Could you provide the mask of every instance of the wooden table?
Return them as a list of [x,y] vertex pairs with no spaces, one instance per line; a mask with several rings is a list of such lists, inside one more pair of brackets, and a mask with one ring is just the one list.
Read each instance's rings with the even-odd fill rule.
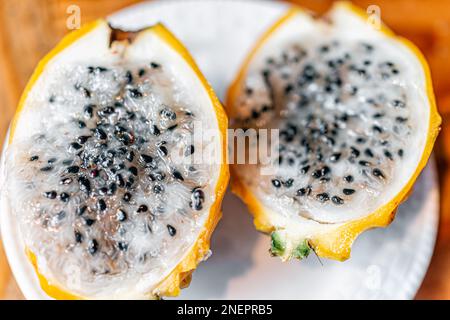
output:
[[[37,62],[49,51],[68,30],[66,26],[68,15],[67,10],[70,5],[77,5],[81,10],[81,22],[85,23],[106,15],[128,5],[138,2],[138,0],[1,0],[0,4],[0,140],[1,144],[14,111],[20,94]],[[376,4],[380,7],[382,19],[398,33],[410,39],[422,49],[431,65],[435,89],[438,99],[438,105],[444,120],[443,131],[436,146],[435,151],[440,172],[441,195],[450,195],[450,175],[447,171],[447,162],[450,158],[449,116],[450,106],[450,26],[450,1],[436,0],[355,0],[354,2],[364,8]],[[417,295],[417,299],[450,299],[450,200],[441,202],[441,218],[438,239],[432,263],[425,279]],[[0,297],[11,299],[23,298],[10,274],[0,244]],[[318,12],[324,12],[331,4],[332,0],[291,0]]]

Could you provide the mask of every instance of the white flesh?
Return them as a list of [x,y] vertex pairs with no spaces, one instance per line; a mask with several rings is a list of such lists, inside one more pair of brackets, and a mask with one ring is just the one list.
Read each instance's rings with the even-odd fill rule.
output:
[[[277,29],[255,54],[247,71],[239,100],[232,108],[238,115],[238,126],[245,124],[253,109],[260,110],[264,104],[270,104],[271,100],[261,72],[267,67],[267,58],[273,58],[279,62],[283,50],[297,46],[307,51],[311,63],[316,68],[323,68],[325,61],[315,53],[321,45],[337,40],[340,44],[340,49],[331,49],[329,56],[350,52],[355,62],[365,58],[360,43],[373,44],[372,67],[387,61],[394,63],[399,73],[384,81],[377,79],[348,81],[358,85],[360,89],[356,95],[338,103],[332,102],[334,97],[321,93],[322,87],[313,84],[305,89],[310,94],[317,92],[315,104],[301,110],[295,109],[300,97],[295,95],[276,106],[276,112],[264,112],[258,119],[247,122],[251,127],[264,128],[279,128],[288,122],[296,123],[302,131],[306,115],[310,112],[325,118],[345,112],[355,115],[358,121],[351,125],[343,127],[334,150],[340,151],[339,143],[358,146],[354,141],[359,134],[374,142],[381,136],[371,131],[372,124],[380,125],[388,135],[393,161],[379,154],[372,158],[361,156],[356,160],[368,160],[372,162],[370,170],[377,167],[383,170],[386,179],[376,179],[371,173],[364,177],[361,167],[344,159],[334,164],[324,161],[332,169],[331,180],[323,189],[311,176],[311,169],[305,176],[297,172],[301,167],[297,161],[293,167],[282,165],[277,175],[261,175],[259,166],[235,166],[240,178],[263,205],[272,224],[281,229],[293,229],[300,239],[320,231],[323,225],[341,223],[368,215],[391,200],[411,178],[421,158],[425,146],[429,124],[430,108],[426,92],[425,77],[421,63],[411,51],[401,43],[372,28],[366,21],[352,12],[344,5],[337,5],[328,13],[329,22],[313,19],[308,13],[300,12]],[[378,93],[385,94],[388,100],[376,109],[367,106],[367,100]],[[272,179],[295,179],[292,187],[273,188]],[[316,183],[310,196],[296,196],[296,191],[310,183]],[[408,118],[407,124],[399,125],[400,131],[398,135],[392,133],[396,116]],[[406,102],[406,108],[399,110],[390,106],[390,101],[399,97]],[[316,195],[324,191],[328,191],[330,199],[323,203],[317,200]],[[342,177],[350,173],[356,178],[353,184],[344,183]],[[296,139],[291,146],[294,153],[304,151]],[[385,117],[380,120],[371,119],[372,113],[385,112]],[[330,200],[335,194],[345,201],[338,206]],[[357,190],[355,194],[348,196],[342,193],[343,187]],[[285,68],[287,74],[295,73],[295,66]],[[244,88],[251,88],[253,92],[247,96]],[[403,149],[403,156],[396,155],[399,149]],[[378,152],[384,150],[378,145]]]
[[[208,134],[193,138],[193,121],[200,122],[204,131],[210,130],[217,139],[219,127],[210,96],[195,73],[182,57],[153,32],[142,32],[128,47],[117,43],[109,50],[110,29],[105,22],[101,24],[60,53],[48,64],[29,94],[17,125],[12,143],[8,146],[6,154],[5,180],[1,194],[9,209],[8,216],[19,225],[19,233],[6,229],[5,238],[14,239],[24,251],[7,254],[14,264],[29,263],[24,257],[25,246],[36,255],[40,272],[53,284],[61,287],[76,295],[91,298],[144,298],[171,272],[189,251],[204,228],[211,206],[214,202],[222,155],[221,142]],[[83,108],[90,102],[104,107],[113,104],[113,96],[119,90],[114,79],[123,79],[126,70],[133,70],[135,79],[139,69],[144,67],[146,73],[139,87],[144,96],[139,99],[128,98],[125,104],[128,109],[140,112],[149,121],[158,121],[162,104],[170,106],[184,122],[171,132],[163,130],[172,123],[161,124],[161,134],[144,145],[145,153],[159,159],[160,167],[166,171],[165,192],[157,195],[151,190],[155,182],[138,182],[131,203],[124,203],[122,188],[113,196],[107,198],[108,209],[100,214],[96,213],[94,199],[87,200],[89,216],[97,221],[89,229],[74,212],[86,201],[75,181],[64,189],[59,185],[65,166],[60,162],[75,155],[67,147],[80,133],[91,134],[87,129],[80,130],[74,123],[74,119],[84,119]],[[197,154],[208,147],[213,156],[212,161],[194,165],[196,172],[189,172],[190,163],[174,164],[171,152],[183,152],[190,143],[194,143]],[[190,206],[192,188],[200,186],[206,195],[202,210],[193,210]],[[51,190],[64,190],[72,195],[69,203],[44,198],[42,193]],[[164,139],[168,142],[169,156],[158,158],[155,144]],[[53,157],[58,158],[58,169],[46,174],[39,170]],[[72,85],[80,82],[91,90],[92,95],[89,99]],[[86,72],[88,66],[100,66],[108,68],[107,72],[92,75]],[[118,208],[124,208],[129,218],[124,222],[117,222],[116,215]],[[100,246],[94,254],[89,253],[89,240],[97,238]],[[170,177],[171,167],[178,169],[184,177],[184,182]],[[74,232],[78,227],[83,230],[83,243],[75,243]],[[136,213],[142,203],[149,207],[148,213]],[[117,240],[127,244],[128,250],[117,250]],[[66,211],[61,223],[56,219],[55,212]],[[141,123],[135,130],[144,133],[149,129]],[[167,225],[175,226],[176,234],[170,236]],[[182,114],[187,110],[194,114],[194,121]],[[155,70],[150,67],[150,62],[157,62],[161,67]],[[157,213],[157,206],[164,206],[164,213]],[[30,162],[32,155],[39,155],[39,160]],[[111,147],[119,147],[119,142],[111,142]],[[106,247],[102,240],[114,243]],[[115,113],[108,121],[118,119]],[[88,146],[97,153],[98,147]],[[47,219],[47,228],[41,224]],[[49,103],[52,94],[56,99]],[[49,218],[39,219],[44,214]],[[145,170],[140,168],[141,176]],[[119,232],[122,227],[126,233]],[[119,115],[124,113],[116,110]]]

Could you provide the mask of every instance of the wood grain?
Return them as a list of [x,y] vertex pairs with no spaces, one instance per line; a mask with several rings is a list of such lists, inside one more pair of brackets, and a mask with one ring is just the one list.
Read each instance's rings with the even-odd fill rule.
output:
[[[435,151],[438,161],[442,185],[441,221],[435,253],[428,273],[417,295],[417,299],[450,299],[450,199],[444,196],[450,194],[450,174],[447,169],[450,158],[450,124],[450,94],[450,36],[450,1],[434,0],[423,1],[417,0],[357,0],[353,2],[364,8],[374,4],[380,6],[382,19],[395,31],[416,43],[425,54],[431,66],[439,108],[444,117],[443,133],[439,139]],[[0,5],[0,145],[4,137],[21,92],[37,63],[58,41],[61,37],[69,31],[66,26],[67,7],[74,4],[80,6],[82,24],[109,14],[138,0],[1,0]],[[0,297],[14,299],[22,297],[7,267],[3,251],[0,245]],[[331,6],[332,0],[291,0],[320,13],[324,12]]]

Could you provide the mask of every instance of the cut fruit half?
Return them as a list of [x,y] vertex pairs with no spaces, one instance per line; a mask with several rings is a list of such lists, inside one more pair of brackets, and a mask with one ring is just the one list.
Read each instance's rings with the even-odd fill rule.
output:
[[[343,260],[349,258],[352,242],[362,232],[370,228],[387,226],[393,219],[397,207],[407,196],[430,155],[441,121],[437,111],[428,67],[422,55],[411,43],[395,35],[382,24],[379,29],[369,23],[365,13],[345,2],[338,2],[323,18],[315,19],[307,12],[296,8],[292,9],[263,36],[247,59],[228,93],[227,106],[234,127],[258,129],[279,129],[279,145],[270,147],[279,153],[270,164],[232,165],[234,192],[240,196],[253,214],[256,229],[272,234],[271,252],[284,260],[306,257],[311,250],[321,257]],[[247,147],[248,154],[258,154],[258,143]],[[271,165],[277,169],[271,174],[263,174],[264,168]]]
[[[7,208],[2,217],[2,232],[9,261],[20,270],[23,264],[33,264],[42,288],[50,297],[61,299],[90,299],[153,298],[177,295],[181,287],[188,286],[192,272],[200,261],[208,257],[210,236],[220,217],[220,206],[229,178],[225,159],[227,118],[219,101],[187,51],[161,23],[138,32],[126,32],[110,27],[106,21],[100,20],[66,37],[38,66],[23,95],[10,131],[10,137],[4,160],[2,198]],[[20,275],[18,281],[22,288],[28,288],[29,284]],[[194,129],[208,134],[194,134]]]

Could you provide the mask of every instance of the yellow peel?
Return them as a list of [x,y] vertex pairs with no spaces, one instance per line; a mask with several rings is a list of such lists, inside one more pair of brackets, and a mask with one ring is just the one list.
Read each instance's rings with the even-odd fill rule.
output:
[[[189,285],[192,273],[207,254],[209,250],[211,235],[221,217],[221,205],[229,180],[229,170],[226,164],[226,132],[228,125],[228,119],[222,105],[216,96],[211,86],[203,75],[188,51],[174,35],[161,24],[157,24],[141,31],[154,33],[175,50],[188,64],[201,82],[208,94],[215,111],[220,133],[222,152],[220,172],[215,191],[215,201],[210,210],[208,218],[203,230],[191,248],[182,260],[171,272],[167,277],[163,280],[148,294],[149,298],[157,298],[163,296],[177,296],[181,289]],[[68,34],[54,49],[41,60],[28,83],[22,95],[14,118],[11,125],[10,132],[9,145],[13,141],[16,125],[29,93],[49,62],[65,49],[106,21],[100,19],[87,25],[81,29]],[[38,269],[37,259],[34,253],[27,249],[25,253],[35,270],[41,287],[48,296],[60,300],[76,300],[85,298],[70,293],[60,285],[52,283],[46,279]]]
[[[393,220],[398,206],[410,193],[415,181],[427,162],[431,154],[433,146],[440,129],[441,119],[436,106],[429,67],[424,57],[417,47],[408,40],[396,35],[383,24],[380,31],[388,37],[400,42],[412,52],[421,63],[425,75],[426,91],[430,107],[430,118],[426,145],[421,158],[414,173],[399,193],[388,203],[365,217],[344,223],[327,225],[323,233],[317,234],[309,239],[309,243],[318,256],[342,261],[349,258],[352,245],[357,236],[366,230],[377,227],[387,227]],[[226,103],[227,108],[233,106],[243,82],[251,61],[258,51],[266,42],[276,30],[303,10],[294,6],[290,10],[263,35],[246,59],[238,75],[228,91]],[[247,205],[254,217],[254,223],[257,229],[266,233],[275,230],[268,218],[268,212],[246,186],[240,181],[237,174],[233,174],[231,183],[232,191],[238,195]],[[349,2],[339,2],[334,5],[343,7],[366,21],[368,17],[366,13]],[[233,115],[233,110],[229,110],[230,115]]]

